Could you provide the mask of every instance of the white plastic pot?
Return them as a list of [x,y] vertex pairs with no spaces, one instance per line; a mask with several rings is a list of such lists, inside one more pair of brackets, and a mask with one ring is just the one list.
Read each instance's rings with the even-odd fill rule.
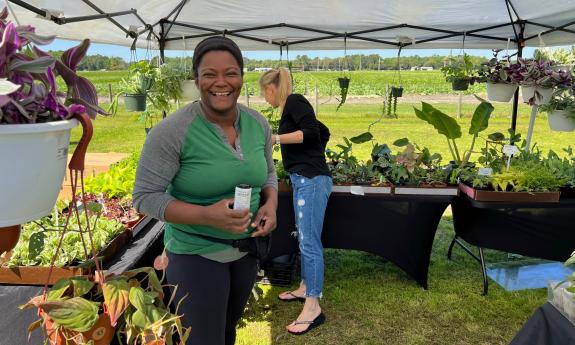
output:
[[[536,86],[522,86],[521,91],[524,102],[529,103],[530,100],[533,99],[536,105],[541,105],[549,103],[551,99],[554,89],[552,88],[543,88]],[[536,94],[537,91],[537,96]]]
[[200,93],[196,85],[194,80],[185,80],[181,82],[182,92],[182,100],[185,101],[195,101],[200,99]]
[[513,96],[518,86],[513,84],[493,83],[487,83],[487,93],[489,101],[504,102],[509,102]]
[[38,219],[50,213],[55,205],[63,180],[66,168],[71,129],[79,124],[76,119],[63,121],[58,121],[40,124],[0,125],[0,160],[1,164],[0,173],[0,227],[15,225]]
[[570,113],[564,110],[555,110],[548,114],[548,122],[551,130],[555,131],[570,132],[575,130],[575,114]]

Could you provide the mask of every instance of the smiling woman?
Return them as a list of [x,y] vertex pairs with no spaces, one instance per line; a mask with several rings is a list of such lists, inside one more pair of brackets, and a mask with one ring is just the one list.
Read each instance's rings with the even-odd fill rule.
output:
[[[277,182],[272,154],[271,130],[265,118],[257,112],[237,103],[243,83],[243,63],[241,51],[232,40],[222,37],[211,37],[199,43],[194,51],[193,66],[195,79],[202,99],[189,104],[162,121],[148,134],[138,166],[133,196],[134,205],[141,212],[165,221],[166,271],[168,282],[177,287],[176,295],[177,301],[187,296],[179,306],[178,312],[183,314],[182,324],[193,327],[188,344],[232,345],[235,341],[236,325],[242,315],[256,277],[256,258],[231,245],[234,240],[255,241],[257,237],[269,234],[276,226]],[[248,209],[232,209],[235,188],[243,184],[249,185],[252,191]]]

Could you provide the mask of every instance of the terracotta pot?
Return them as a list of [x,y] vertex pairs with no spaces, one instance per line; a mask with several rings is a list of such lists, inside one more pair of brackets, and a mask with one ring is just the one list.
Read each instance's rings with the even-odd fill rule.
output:
[[11,226],[5,227],[0,227],[0,254],[11,251],[15,247],[18,242],[20,235],[21,229],[21,225],[15,225]]
[[56,328],[55,327],[54,322],[48,315],[41,311],[40,310],[40,315],[44,320],[44,326],[48,335],[51,345],[71,345],[82,344],[93,340],[93,345],[109,345],[114,337],[115,331],[115,327],[112,326],[108,314],[100,314],[97,323],[89,331],[80,333],[79,332],[69,331],[64,332]]

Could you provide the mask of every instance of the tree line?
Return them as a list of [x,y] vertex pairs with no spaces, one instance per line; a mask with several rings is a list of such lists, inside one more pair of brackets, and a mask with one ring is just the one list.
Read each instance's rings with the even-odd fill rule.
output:
[[[398,70],[396,69],[408,70],[414,67],[430,67],[438,69],[444,66],[448,57],[440,55],[426,56],[405,56],[398,59],[394,57],[382,57],[377,54],[364,55],[359,54],[331,58],[327,57],[321,58],[312,58],[306,55],[298,55],[288,61],[284,57],[282,61],[278,59],[254,59],[244,58],[244,65],[249,72],[257,68],[265,68],[283,66],[287,67],[289,63],[293,69],[298,71],[335,70]],[[86,56],[77,69],[95,71],[102,70],[125,70],[129,67],[129,63],[120,57],[111,57],[97,54]],[[575,46],[570,49],[536,50],[535,59],[552,59],[560,63],[575,63]],[[184,59],[180,57],[166,57],[165,62],[175,67],[191,69],[192,63],[192,56]],[[471,56],[472,62],[476,65],[485,62],[488,58],[477,56]],[[50,51],[52,55],[58,58],[62,55],[63,51]],[[157,56],[151,61],[157,64]]]
[[[351,55],[333,58],[326,57],[322,58],[312,58],[306,55],[298,55],[294,58],[290,58],[289,63],[294,70],[301,71],[332,70],[397,70],[399,65],[402,70],[408,70],[414,67],[433,67],[433,69],[438,69],[445,65],[446,56],[436,55],[423,57],[419,55],[400,57],[398,65],[398,59],[389,57],[384,58],[376,54],[365,55],[355,54]],[[79,70],[91,71],[108,70],[125,70],[129,67],[129,63],[120,57],[113,57],[96,54],[86,56],[78,67]],[[281,61],[278,59],[256,59],[244,58],[244,66],[248,71],[252,71],[257,68],[275,67],[283,66],[287,67],[288,63],[285,58]],[[181,57],[166,57],[165,62],[177,68],[184,68],[191,69],[192,63],[192,57],[186,57],[184,62]],[[472,60],[476,65],[487,60],[485,57],[472,56]],[[52,51],[49,53],[58,58],[62,55],[62,51]],[[157,57],[155,57],[151,63],[157,62]]]

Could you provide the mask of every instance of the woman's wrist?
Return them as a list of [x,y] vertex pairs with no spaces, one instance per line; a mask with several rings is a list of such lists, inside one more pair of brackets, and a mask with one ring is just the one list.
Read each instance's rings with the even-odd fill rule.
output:
[[280,145],[281,144],[280,140],[280,136],[279,134],[275,134],[274,141],[275,139],[274,143],[277,145]]

